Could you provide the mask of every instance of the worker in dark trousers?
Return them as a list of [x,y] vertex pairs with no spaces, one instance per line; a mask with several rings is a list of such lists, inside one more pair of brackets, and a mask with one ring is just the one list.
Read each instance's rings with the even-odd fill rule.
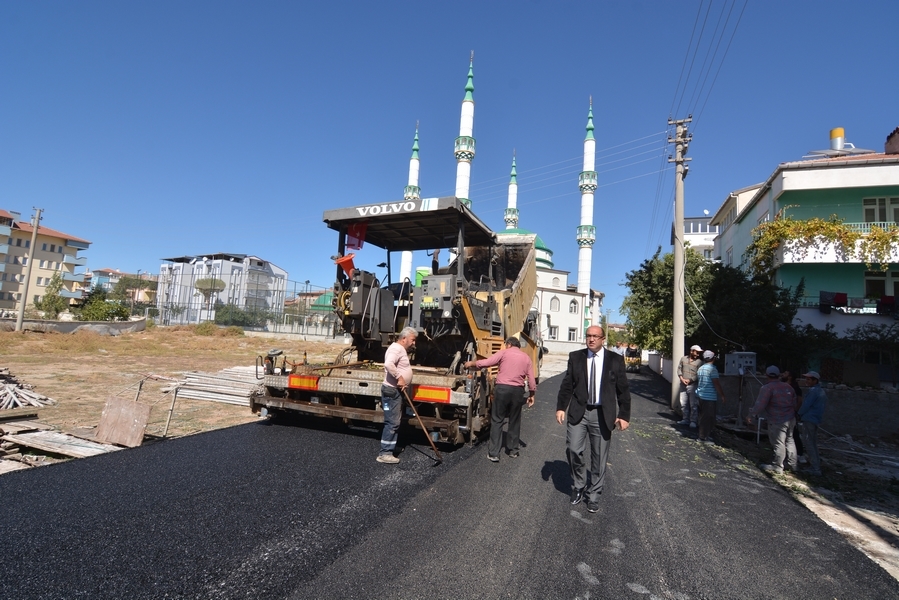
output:
[[491,413],[491,422],[490,439],[488,446],[488,459],[493,462],[498,462],[502,444],[502,430],[504,420],[508,418],[506,445],[508,455],[512,458],[519,457],[520,431],[522,409],[525,402],[525,382],[527,382],[527,405],[532,406],[535,400],[536,382],[532,361],[528,355],[522,351],[518,337],[510,337],[505,340],[503,349],[487,359],[465,362],[465,368],[484,368],[496,365],[499,367]]

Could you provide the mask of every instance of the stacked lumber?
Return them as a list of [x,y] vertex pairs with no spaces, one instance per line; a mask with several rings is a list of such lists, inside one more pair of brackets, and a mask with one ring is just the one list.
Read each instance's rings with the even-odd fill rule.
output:
[[249,406],[249,397],[261,386],[261,381],[256,378],[255,367],[233,367],[214,373],[193,372],[185,373],[185,380],[176,384],[178,391],[178,398],[215,401],[245,406]]
[[33,391],[33,386],[23,383],[9,373],[8,369],[4,368],[0,370],[0,410],[4,410],[15,409],[25,407],[40,407],[52,405],[56,403],[54,400]]

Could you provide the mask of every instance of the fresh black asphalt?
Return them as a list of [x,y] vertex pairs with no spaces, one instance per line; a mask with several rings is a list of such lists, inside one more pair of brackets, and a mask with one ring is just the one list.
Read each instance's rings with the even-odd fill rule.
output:
[[634,397],[631,429],[614,434],[607,486],[596,515],[568,502],[570,482],[564,450],[565,429],[553,420],[559,376],[541,383],[535,408],[524,410],[521,458],[487,462],[485,446],[442,448],[445,462],[437,467],[419,431],[403,431],[405,445],[398,466],[375,463],[379,431],[315,419],[285,424],[258,423],[149,444],[139,448],[0,476],[0,541],[5,549],[0,566],[0,598],[455,598],[829,599],[899,598],[899,584],[739,455],[680,435],[667,408],[668,384],[651,373],[630,376]]

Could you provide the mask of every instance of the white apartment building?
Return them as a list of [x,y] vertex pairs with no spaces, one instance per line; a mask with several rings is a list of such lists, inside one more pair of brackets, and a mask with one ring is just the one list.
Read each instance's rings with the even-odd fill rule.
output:
[[[278,313],[283,313],[287,280],[287,272],[270,262],[255,256],[241,254],[218,253],[209,255],[185,256],[165,259],[158,276],[157,303],[160,321],[162,325],[196,323],[215,320],[216,306],[233,305],[242,309],[253,309]],[[206,297],[196,286],[196,282],[202,279],[218,279],[225,283],[222,291],[213,291]]]

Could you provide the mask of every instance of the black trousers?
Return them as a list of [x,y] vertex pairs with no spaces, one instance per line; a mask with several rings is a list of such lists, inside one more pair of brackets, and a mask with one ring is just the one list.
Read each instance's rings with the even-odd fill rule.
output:
[[506,448],[511,453],[519,452],[522,408],[525,402],[523,386],[512,386],[498,383],[495,387],[494,398],[491,411],[491,423],[490,438],[488,448],[488,454],[495,457],[499,457],[502,446],[502,434],[504,421],[508,418],[508,424],[506,440]]

